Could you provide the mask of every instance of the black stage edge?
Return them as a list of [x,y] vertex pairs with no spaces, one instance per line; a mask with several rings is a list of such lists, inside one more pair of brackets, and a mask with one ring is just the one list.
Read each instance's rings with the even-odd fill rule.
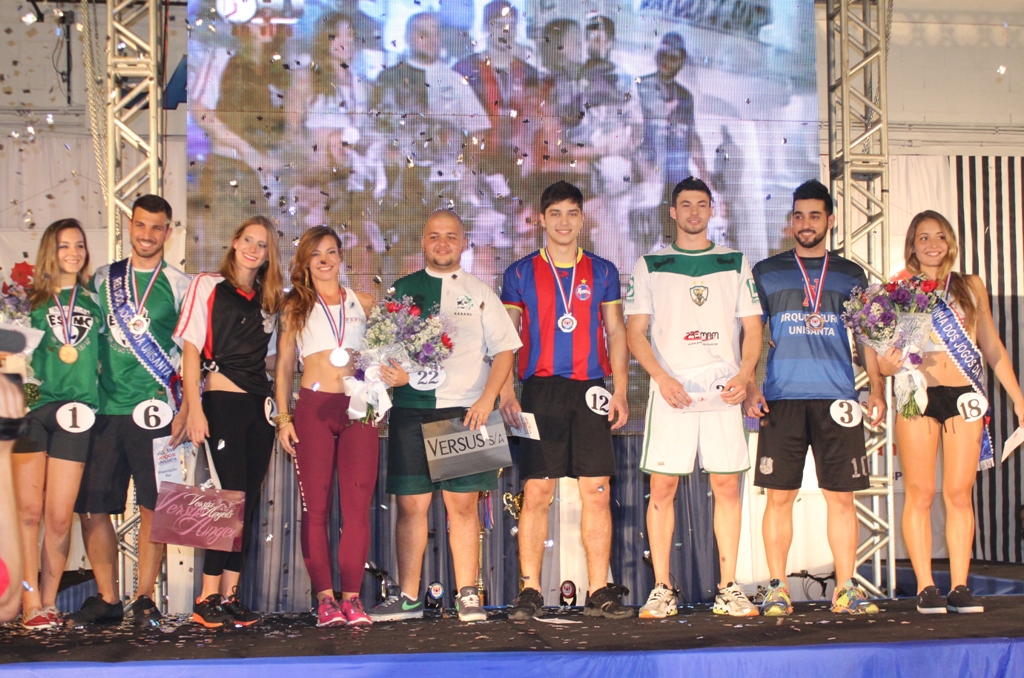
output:
[[251,629],[206,630],[181,617],[168,619],[161,629],[136,630],[128,624],[85,631],[28,632],[15,623],[0,626],[0,663],[65,662],[144,662],[175,659],[204,660],[286,657],[328,657],[430,653],[575,652],[579,651],[627,653],[718,648],[729,649],[772,647],[816,646],[825,651],[829,645],[1005,638],[1024,638],[1024,617],[1021,597],[983,597],[986,613],[967,615],[919,615],[913,599],[881,602],[881,613],[870,618],[833,615],[823,603],[796,603],[794,615],[786,618],[736,618],[712,615],[709,606],[682,609],[681,615],[664,620],[605,620],[582,616],[580,609],[549,611],[545,618],[564,623],[509,622],[504,610],[490,610],[487,623],[460,623],[450,610],[441,618],[377,624],[368,629],[319,629],[312,614],[270,614],[262,624]]

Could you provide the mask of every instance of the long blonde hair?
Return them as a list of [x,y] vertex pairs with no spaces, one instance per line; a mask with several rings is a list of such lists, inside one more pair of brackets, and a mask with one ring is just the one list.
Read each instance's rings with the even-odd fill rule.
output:
[[921,265],[914,251],[917,227],[924,221],[932,220],[938,223],[946,239],[948,251],[939,268],[937,281],[943,280],[946,276],[950,276],[950,294],[957,302],[963,313],[966,329],[970,332],[974,331],[977,314],[977,304],[966,278],[961,274],[952,270],[958,261],[959,249],[955,232],[950,222],[941,214],[932,210],[926,210],[914,216],[908,228],[905,240],[905,263],[907,271],[915,276],[921,274]]
[[290,330],[301,333],[312,310],[317,301],[317,292],[313,286],[309,266],[313,253],[322,239],[330,236],[335,240],[340,255],[342,248],[340,237],[334,230],[326,226],[316,226],[305,231],[299,240],[290,268],[290,279],[293,287],[286,296],[283,313],[286,327]]
[[[261,307],[268,314],[275,314],[283,303],[283,280],[278,241],[278,233],[274,225],[268,218],[261,216],[254,216],[242,222],[232,236],[232,244],[239,240],[247,227],[253,225],[260,225],[264,227],[267,235],[267,261],[257,270],[256,281],[261,288],[262,298]],[[234,247],[229,247],[219,267],[219,273],[233,285],[238,286],[235,257],[236,253]]]
[[30,309],[35,309],[47,303],[53,295],[58,294],[61,289],[60,277],[61,271],[57,256],[59,236],[64,230],[75,228],[80,231],[86,248],[85,260],[81,270],[76,275],[76,283],[84,288],[88,284],[90,260],[86,235],[80,222],[72,218],[58,220],[49,225],[41,237],[33,279],[33,288],[30,298]]

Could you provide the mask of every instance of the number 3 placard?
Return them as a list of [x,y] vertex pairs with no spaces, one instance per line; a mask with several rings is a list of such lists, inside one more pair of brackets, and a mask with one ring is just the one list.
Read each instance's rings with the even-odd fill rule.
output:
[[62,406],[56,411],[55,416],[58,425],[64,430],[70,433],[77,433],[87,431],[95,424],[95,415],[93,411],[89,406],[79,402],[71,402]]
[[409,383],[412,388],[417,390],[424,391],[434,390],[439,387],[446,381],[447,377],[446,372],[442,367],[438,369],[428,369],[415,372],[409,374],[410,381]]
[[151,399],[138,404],[133,411],[133,419],[136,425],[146,430],[157,430],[165,427],[170,424],[174,414],[170,406],[167,402],[155,399]]
[[957,410],[967,423],[973,422],[982,418],[988,410],[989,403],[984,396],[975,392],[961,394],[957,400]]
[[861,424],[863,415],[860,404],[854,400],[837,400],[832,403],[830,409],[830,413],[834,421],[841,426],[851,428]]
[[590,410],[597,414],[608,416],[610,409],[611,392],[602,387],[594,386],[587,390],[585,397],[587,406]]

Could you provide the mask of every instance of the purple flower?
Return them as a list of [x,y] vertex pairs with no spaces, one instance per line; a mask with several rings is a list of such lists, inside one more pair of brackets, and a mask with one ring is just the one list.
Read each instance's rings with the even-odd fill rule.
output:
[[365,375],[366,377],[365,369],[361,368],[355,370],[354,375],[353,373],[354,378],[360,381],[365,381]]
[[879,316],[873,312],[869,312],[866,317],[867,323],[870,325],[874,325],[878,324],[879,320]]
[[891,300],[896,304],[903,305],[909,303],[911,300],[911,293],[907,288],[900,286],[895,289],[890,295]]
[[432,356],[435,352],[435,347],[429,343],[425,343],[422,348],[422,353],[428,357]]
[[915,352],[911,352],[908,354],[908,358],[911,364],[918,366],[922,364],[923,360],[921,355]]
[[929,304],[929,299],[928,295],[922,293],[918,293],[915,298],[916,303],[919,310],[923,311],[928,309]]
[[896,315],[890,310],[886,310],[880,315],[879,319],[882,324],[887,325],[892,324],[896,319]]

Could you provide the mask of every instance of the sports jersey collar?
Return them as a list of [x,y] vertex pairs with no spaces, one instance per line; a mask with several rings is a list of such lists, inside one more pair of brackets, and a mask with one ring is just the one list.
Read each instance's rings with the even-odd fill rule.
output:
[[[582,260],[584,251],[582,247],[577,247],[577,251],[576,262],[578,263]],[[539,254],[544,261],[548,262],[546,247],[539,250]],[[555,261],[555,266],[558,267],[571,268],[571,266],[564,266]]]
[[460,268],[454,271],[443,273],[431,270],[429,267],[426,267],[422,270],[430,276],[436,278],[443,279],[447,277],[451,277],[454,278],[458,276],[463,273],[463,269]]
[[695,250],[691,250],[683,249],[679,247],[674,242],[670,244],[674,251],[686,254],[694,254],[703,253],[711,251],[715,247],[715,243],[713,243],[708,247],[703,249]]

